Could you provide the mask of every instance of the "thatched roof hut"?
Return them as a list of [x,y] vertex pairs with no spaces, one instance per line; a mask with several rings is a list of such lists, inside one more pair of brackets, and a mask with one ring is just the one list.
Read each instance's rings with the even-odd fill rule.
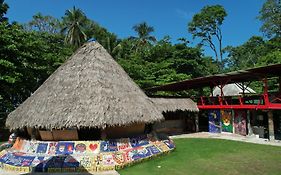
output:
[[11,129],[16,129],[26,127],[34,128],[57,129],[77,127],[87,127],[104,128],[108,126],[115,126],[128,125],[134,123],[150,123],[163,119],[163,115],[159,111],[154,104],[133,81],[122,68],[107,52],[101,45],[96,42],[91,42],[84,45],[50,76],[34,93],[15,110],[9,114],[6,123],[7,127]]
[[155,103],[157,107],[160,112],[173,112],[178,110],[185,111],[195,112],[199,112],[199,110],[196,103],[192,100],[188,98],[151,98],[151,100]]

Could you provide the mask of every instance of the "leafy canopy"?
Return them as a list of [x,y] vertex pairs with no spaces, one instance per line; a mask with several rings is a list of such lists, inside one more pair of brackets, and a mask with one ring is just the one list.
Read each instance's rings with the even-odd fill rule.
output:
[[267,0],[263,5],[263,6],[259,13],[260,13],[260,16],[258,17],[263,23],[261,30],[268,38],[277,37],[281,37],[281,1],[279,0]]
[[[220,5],[215,5],[213,6],[206,6],[202,8],[200,12],[194,15],[192,20],[188,25],[188,31],[192,34],[193,38],[201,38],[201,43],[199,44],[204,45],[209,47],[214,51],[216,58],[217,62],[218,60],[218,52],[219,52],[220,58],[222,62],[222,35],[221,26],[227,14],[224,8]],[[217,50],[216,45],[213,39],[213,37],[215,37],[219,43],[219,51],[218,51]]]

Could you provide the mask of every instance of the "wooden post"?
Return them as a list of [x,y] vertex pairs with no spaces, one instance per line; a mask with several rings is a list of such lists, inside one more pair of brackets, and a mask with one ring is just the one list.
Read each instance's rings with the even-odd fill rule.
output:
[[36,129],[34,128],[32,128],[31,133],[31,140],[36,140]]
[[268,124],[269,138],[270,141],[274,141],[275,140],[274,131],[274,130],[273,115],[272,110],[269,110],[267,114],[268,116]]

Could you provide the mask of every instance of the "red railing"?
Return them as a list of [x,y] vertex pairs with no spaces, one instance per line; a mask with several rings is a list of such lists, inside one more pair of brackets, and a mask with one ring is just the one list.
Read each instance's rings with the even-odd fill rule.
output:
[[281,98],[279,94],[279,96],[273,95],[269,100],[269,98],[268,94],[264,93],[266,94],[259,95],[243,96],[245,97],[240,96],[226,97],[222,96],[210,97],[200,97],[197,102],[198,108],[201,109],[254,109],[258,110],[259,109],[263,110],[268,109],[280,109],[281,111]]

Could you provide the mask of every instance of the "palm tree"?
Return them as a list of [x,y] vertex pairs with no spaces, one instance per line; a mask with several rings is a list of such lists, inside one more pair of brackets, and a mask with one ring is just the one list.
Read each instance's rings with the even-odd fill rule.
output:
[[138,37],[132,37],[132,38],[137,40],[140,46],[141,44],[142,46],[147,44],[148,43],[157,41],[155,37],[150,35],[153,31],[154,33],[154,29],[153,27],[148,25],[146,22],[141,22],[143,23],[138,24],[134,26],[133,25],[133,30],[137,33]]
[[78,47],[82,45],[87,39],[87,35],[85,33],[85,28],[87,25],[88,20],[87,18],[81,9],[76,9],[74,5],[73,9],[69,10],[66,10],[65,15],[63,18],[63,24],[62,33],[65,33],[65,42],[70,44],[77,48]]

